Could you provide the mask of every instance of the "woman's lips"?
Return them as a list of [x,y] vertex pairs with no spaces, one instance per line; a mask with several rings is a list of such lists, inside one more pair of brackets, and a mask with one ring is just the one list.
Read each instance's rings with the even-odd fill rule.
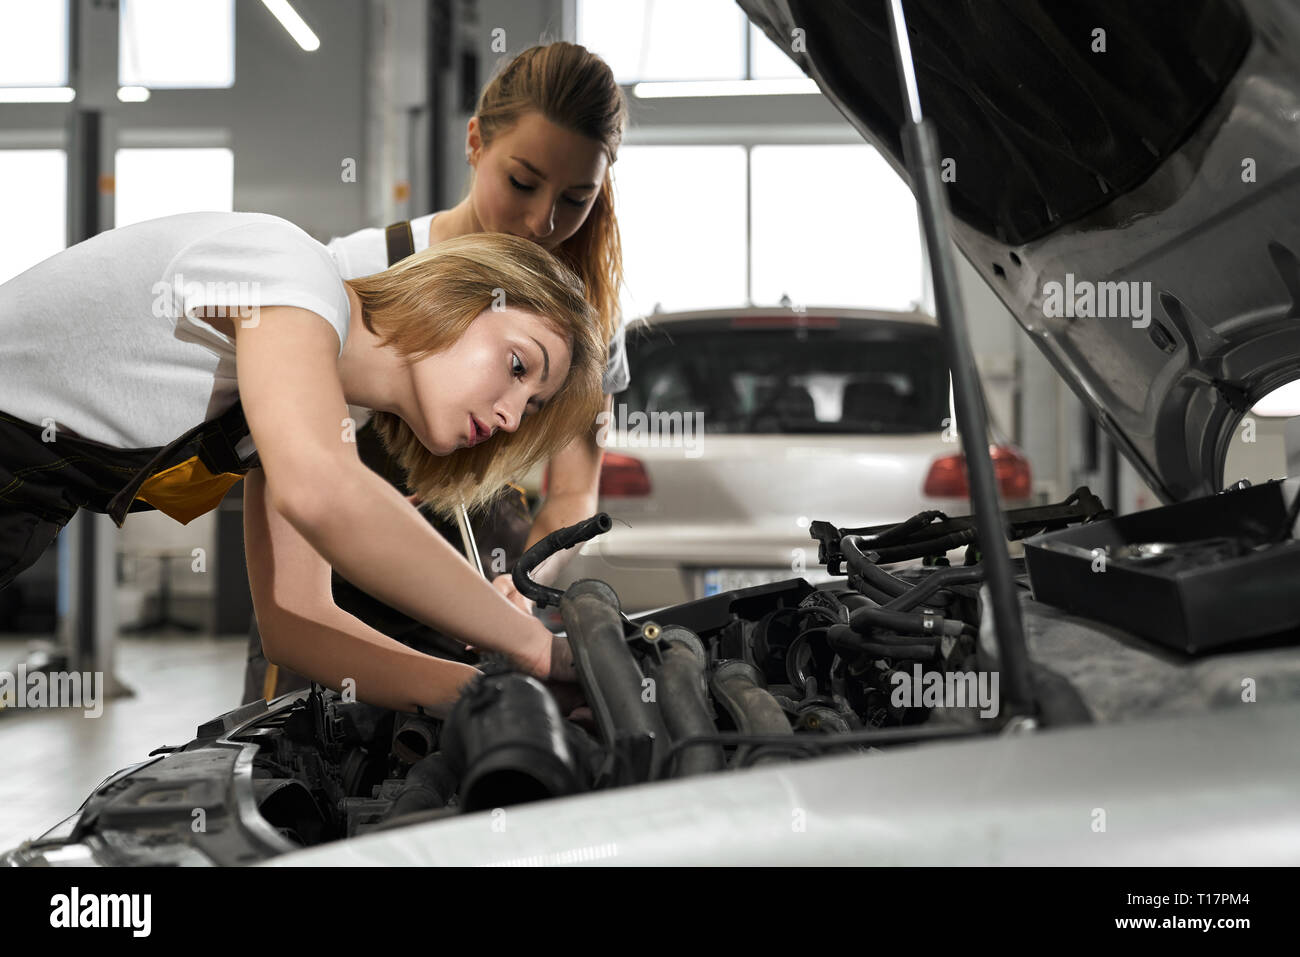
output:
[[475,446],[489,436],[488,431],[480,426],[476,419],[471,415],[469,416],[470,426],[469,447]]

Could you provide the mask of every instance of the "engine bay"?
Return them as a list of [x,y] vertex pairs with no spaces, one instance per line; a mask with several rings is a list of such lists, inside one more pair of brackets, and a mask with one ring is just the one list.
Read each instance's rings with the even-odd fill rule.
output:
[[[611,519],[603,513],[546,537],[515,564],[514,583],[540,606],[558,605],[578,676],[577,685],[538,681],[491,654],[445,720],[377,707],[320,686],[244,706],[201,725],[192,742],[159,748],[144,762],[107,778],[74,816],[16,854],[13,862],[38,861],[54,847],[108,864],[260,863],[299,849],[424,823],[561,798],[702,776],[731,775],[834,755],[870,756],[940,742],[1237,708],[1242,700],[1300,702],[1300,653],[1291,634],[1198,656],[1184,655],[1105,623],[1106,614],[1076,614],[1035,599],[1023,556],[1010,561],[1026,635],[1022,651],[1031,691],[1029,707],[1017,701],[1005,682],[1007,644],[996,639],[973,518],[925,511],[903,522],[868,528],[843,528],[817,520],[808,528],[832,581],[813,588],[803,577],[726,592],[628,618],[608,584],[587,578],[561,592],[533,582],[528,574],[550,555],[608,531]],[[1004,512],[1006,538],[1040,543],[1104,525],[1112,513],[1084,486],[1060,503]],[[1111,547],[1117,563],[1177,549],[1144,549],[1128,545]],[[1195,544],[1207,535],[1190,525],[1184,537]]]
[[[287,841],[308,845],[446,817],[583,793],[704,774],[725,773],[832,753],[865,752],[934,740],[1002,731],[1026,718],[1001,708],[995,649],[980,640],[982,570],[970,520],[925,512],[905,522],[874,529],[841,529],[822,521],[810,525],[823,565],[844,579],[816,589],[801,578],[722,593],[629,620],[612,589],[598,580],[580,580],[563,593],[532,582],[528,573],[550,555],[607,531],[611,520],[603,513],[540,541],[516,566],[515,582],[541,606],[558,604],[579,677],[579,699],[491,657],[445,721],[374,707],[316,687],[230,737],[259,744],[251,775],[260,813]],[[1011,512],[1013,537],[1109,515],[1085,487],[1061,504]],[[1055,724],[1088,722],[1090,712],[1066,680],[1035,664],[1032,677],[1042,712]],[[889,572],[878,566],[883,556],[924,558],[924,562]],[[946,553],[966,544],[966,565],[951,565]]]

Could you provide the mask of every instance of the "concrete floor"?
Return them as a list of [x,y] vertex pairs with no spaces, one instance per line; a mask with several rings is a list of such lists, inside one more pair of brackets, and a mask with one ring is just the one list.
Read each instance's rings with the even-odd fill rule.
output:
[[[0,751],[4,764],[0,779],[0,850],[6,850],[53,826],[75,811],[98,783],[110,773],[145,759],[150,750],[165,744],[176,745],[192,740],[197,725],[239,705],[248,635],[200,636],[163,633],[157,636],[124,638],[117,643],[116,674],[136,695],[106,700],[99,718],[87,718],[81,710],[15,708],[0,712]],[[28,642],[18,635],[0,637],[0,670],[11,670],[24,658]]]

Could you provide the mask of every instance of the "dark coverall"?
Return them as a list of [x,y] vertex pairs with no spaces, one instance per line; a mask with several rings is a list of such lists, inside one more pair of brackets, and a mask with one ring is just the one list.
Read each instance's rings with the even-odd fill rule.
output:
[[109,514],[120,528],[129,513],[157,509],[184,524],[216,507],[228,490],[251,469],[261,466],[256,453],[242,459],[234,449],[249,431],[239,402],[216,418],[198,425],[165,447],[122,450],[20,420],[0,410],[0,588],[4,588],[22,571],[35,562],[79,508]]

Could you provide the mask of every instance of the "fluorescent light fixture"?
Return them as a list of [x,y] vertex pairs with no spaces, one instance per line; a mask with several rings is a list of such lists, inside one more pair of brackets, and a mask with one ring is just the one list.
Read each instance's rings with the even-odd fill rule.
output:
[[263,0],[263,3],[304,51],[311,52],[317,50],[320,45],[319,39],[287,0]]
[[65,103],[73,100],[75,96],[75,90],[71,87],[63,86],[61,87],[0,87],[0,102],[11,103]]
[[135,102],[146,102],[150,97],[150,89],[140,86],[123,86],[118,89],[117,97],[122,103]]
[[153,90],[172,89],[229,89],[235,81],[234,29],[235,23],[235,0],[117,0],[119,15],[117,80],[119,87],[140,86]]
[[638,98],[705,97],[753,95],[800,95],[821,93],[814,80],[805,77],[796,79],[693,81],[641,82],[634,85],[633,94]]

